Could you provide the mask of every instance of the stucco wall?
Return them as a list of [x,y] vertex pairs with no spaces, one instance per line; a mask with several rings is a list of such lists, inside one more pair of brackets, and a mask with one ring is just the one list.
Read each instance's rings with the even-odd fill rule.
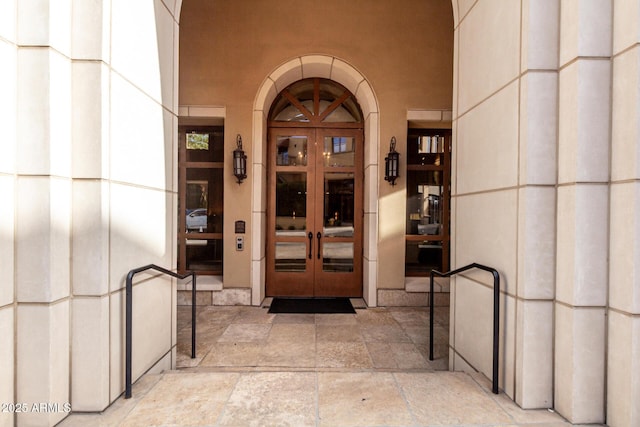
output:
[[[252,152],[252,111],[255,98],[266,77],[287,60],[306,55],[319,54],[339,58],[358,71],[367,80],[379,102],[380,159],[384,159],[391,136],[396,135],[402,154],[407,126],[407,110],[451,110],[452,79],[452,26],[451,4],[448,0],[428,1],[375,2],[361,1],[343,2],[337,0],[300,5],[290,1],[266,2],[214,2],[203,0],[189,0],[183,2],[180,20],[180,105],[226,106],[225,131],[226,156],[231,156],[237,132],[242,135],[245,151]],[[380,199],[390,203],[380,203],[380,230],[378,287],[404,288],[404,258],[398,255],[404,253],[404,183],[392,188],[379,175]],[[250,234],[251,186],[244,184],[239,186],[230,178],[225,184],[225,234],[233,235],[233,220],[246,219]],[[249,265],[251,248],[241,252],[235,252],[233,239],[226,239],[224,257],[224,287],[249,287],[251,271],[237,266]],[[224,175],[231,178],[232,172],[227,168]]]

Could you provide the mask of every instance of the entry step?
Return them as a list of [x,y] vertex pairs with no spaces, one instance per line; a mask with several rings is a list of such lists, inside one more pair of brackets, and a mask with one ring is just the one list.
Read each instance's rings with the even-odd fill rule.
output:
[[[430,277],[405,277],[405,291],[409,293],[428,293],[430,289]],[[449,278],[441,277],[435,277],[434,280],[434,292],[449,292],[450,288],[449,283],[450,282]]]

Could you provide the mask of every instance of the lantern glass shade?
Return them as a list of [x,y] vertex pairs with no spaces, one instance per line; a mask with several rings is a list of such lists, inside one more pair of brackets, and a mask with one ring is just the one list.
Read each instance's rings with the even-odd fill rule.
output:
[[395,185],[395,181],[399,175],[399,153],[394,151],[390,151],[385,159],[385,180],[389,181],[393,185]]
[[247,157],[244,152],[244,151],[240,149],[236,149],[233,153],[233,169],[235,177],[238,179],[238,183],[247,178],[246,169],[246,163]]

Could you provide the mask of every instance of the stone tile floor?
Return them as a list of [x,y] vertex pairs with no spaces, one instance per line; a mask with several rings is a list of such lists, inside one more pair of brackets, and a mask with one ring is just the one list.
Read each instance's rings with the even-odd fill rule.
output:
[[190,307],[178,307],[177,370],[157,374],[147,374],[134,384],[132,399],[119,399],[101,414],[73,414],[59,425],[66,427],[79,426],[407,426],[518,426],[558,427],[571,425],[553,412],[546,410],[523,411],[504,394],[492,395],[488,379],[481,375],[446,371],[448,362],[448,311],[446,307],[436,308],[434,327],[436,361],[428,361],[428,308],[380,308],[358,309],[356,314],[305,315],[269,314],[265,307],[198,307],[197,359],[190,359]]

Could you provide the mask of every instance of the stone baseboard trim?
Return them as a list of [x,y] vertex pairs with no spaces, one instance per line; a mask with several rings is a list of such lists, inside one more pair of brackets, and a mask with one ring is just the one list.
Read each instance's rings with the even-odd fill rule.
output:
[[[217,291],[203,290],[196,291],[196,305],[200,306],[217,305],[222,306],[245,305],[251,305],[251,289],[247,288],[228,288]],[[192,306],[192,295],[190,290],[177,290],[177,305],[182,306]]]
[[[429,292],[408,292],[402,289],[379,289],[377,292],[377,305],[383,307],[427,307],[429,299]],[[449,292],[434,292],[434,302],[436,307],[444,307],[450,305],[450,296]]]

